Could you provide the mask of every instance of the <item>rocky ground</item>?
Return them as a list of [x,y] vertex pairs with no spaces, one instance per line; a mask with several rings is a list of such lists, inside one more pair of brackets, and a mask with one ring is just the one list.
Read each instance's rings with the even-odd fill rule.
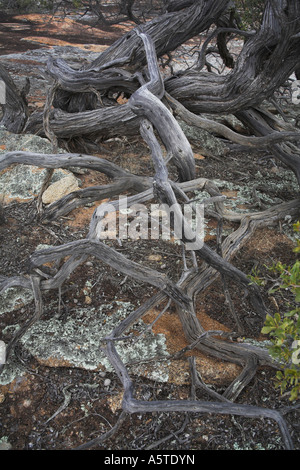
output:
[[[0,380],[0,447],[21,450],[55,450],[72,449],[106,432],[114,426],[121,412],[122,386],[101,352],[101,338],[112,326],[154,293],[155,289],[125,278],[115,271],[91,258],[70,276],[60,292],[51,291],[43,294],[45,308],[43,317],[18,344]],[[75,66],[93,58],[130,26],[126,24],[104,29],[94,29],[69,17],[64,20],[33,16],[5,16],[0,17],[0,58],[21,88],[29,76],[31,86],[28,98],[31,110],[42,109],[48,85],[44,72],[49,55],[61,56]],[[257,449],[278,450],[284,448],[277,425],[268,420],[226,416],[164,413],[130,415],[115,436],[96,448],[103,450],[161,450],[180,451]],[[42,170],[18,166],[0,172],[0,193],[4,198],[4,223],[0,225],[0,275],[10,276],[25,273],[27,257],[41,246],[62,244],[85,236],[96,204],[76,210],[51,224],[42,225],[36,216],[36,199],[43,177]],[[293,199],[299,192],[293,175],[272,159],[266,159],[264,154],[225,152],[223,146],[186,127],[196,158],[197,176],[215,179],[233,210],[258,210],[273,203]],[[190,398],[189,360],[167,361],[166,357],[187,345],[178,319],[172,306],[137,343],[126,345],[123,352],[136,386],[137,397],[144,400]],[[268,295],[268,289],[272,282],[265,267],[279,260],[288,264],[294,261],[291,223],[287,220],[276,228],[260,230],[241,250],[232,262],[247,274],[255,267],[268,282],[262,291],[270,313],[285,308],[286,298],[280,294]],[[155,267],[175,280],[182,270],[181,248],[164,241],[123,242],[122,252],[131,259]],[[104,143],[99,154],[138,174],[151,174],[148,149],[138,137],[132,140],[122,139]],[[8,342],[16,328],[26,322],[33,312],[33,298],[25,291],[13,289],[0,296],[0,339]],[[197,314],[203,326],[208,329],[234,330],[235,326],[225,302],[221,284],[218,280],[197,301]],[[289,405],[288,397],[280,395],[273,382],[274,370],[262,369],[238,398],[237,402],[282,409]],[[220,394],[240,371],[236,365],[221,362],[193,351],[203,380]],[[0,153],[15,149],[49,152],[49,142],[36,136],[13,136],[0,128]],[[259,333],[253,313],[240,299],[241,293],[232,287],[232,297],[243,318],[245,337],[254,341],[265,340]],[[53,182],[71,176],[73,184],[83,187],[106,183],[105,177],[95,172],[63,173],[58,171]],[[296,409],[285,416],[297,450],[300,446],[299,415]],[[216,223],[212,220],[206,220],[206,241],[214,247]],[[151,310],[133,334],[139,335],[159,312]],[[224,226],[224,234],[236,228],[233,223]],[[198,399],[211,400],[204,392],[198,392]],[[161,358],[160,362],[149,361],[153,355]]]

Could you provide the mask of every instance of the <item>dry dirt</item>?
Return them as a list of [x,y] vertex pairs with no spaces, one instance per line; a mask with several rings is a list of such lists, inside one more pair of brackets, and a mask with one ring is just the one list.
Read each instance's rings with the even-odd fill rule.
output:
[[[0,387],[0,439],[5,436],[14,450],[65,450],[72,449],[106,432],[116,423],[121,411],[122,388],[116,374],[88,371],[62,364],[41,363],[18,344],[16,348],[16,356],[27,372],[10,384]],[[116,435],[96,448],[100,450],[156,450],[181,451],[255,449],[279,450],[283,448],[278,427],[269,420],[199,414],[150,413],[143,415],[138,413],[128,417]],[[0,274],[15,275],[26,270],[26,260],[38,243],[64,243],[86,235],[90,218],[95,206],[75,211],[51,226],[51,231],[37,222],[35,214],[35,202],[9,204],[5,208],[6,223],[0,226]],[[91,33],[86,25],[77,25],[68,18],[63,30],[59,20],[46,24],[49,18],[17,16],[0,15],[0,55],[34,49],[46,44],[54,45],[61,41],[96,50],[114,41],[122,32],[122,27],[103,28]],[[81,288],[88,279],[94,284],[93,305],[113,301],[117,293],[122,300],[135,304],[151,296],[156,290],[129,280],[121,287],[117,273],[99,263],[82,266],[71,275],[62,292],[61,316],[76,315],[76,308],[88,302]],[[232,262],[249,275],[253,266],[258,266],[263,276],[268,276],[264,266],[280,260],[287,263],[293,263],[292,243],[279,227],[258,231],[250,242],[244,246]],[[272,160],[261,162],[258,156],[229,154],[224,158],[198,157],[197,162],[197,176],[220,178],[247,183],[259,170],[263,175],[273,173],[280,183],[282,168],[274,165]],[[188,398],[190,391],[187,359],[174,364],[173,379],[166,384],[135,376],[136,396],[144,400]],[[142,242],[138,244],[124,243],[123,254],[154,267],[160,262],[160,268],[174,280],[180,272],[180,250],[165,242],[155,243]],[[221,284],[218,280],[197,302],[197,314],[204,327],[210,329],[234,330],[235,325],[224,302],[224,295]],[[273,386],[274,370],[261,369],[236,401],[279,409],[289,405],[288,397],[281,395]],[[110,158],[137,174],[144,174],[150,171],[148,163],[149,159],[145,145],[138,138],[132,141],[118,141],[108,146],[104,158]],[[229,383],[230,378],[238,373],[238,368],[195,353],[203,368],[203,378],[221,394]],[[186,345],[181,326],[174,310],[170,308],[154,327],[154,332],[166,334],[169,350],[174,353]],[[232,297],[243,322],[246,336],[261,340],[260,325],[235,286],[231,286]],[[1,332],[7,325],[25,321],[32,314],[32,303],[0,317]],[[299,418],[297,410],[285,415],[296,449],[300,449]],[[285,298],[279,295],[269,296],[266,288],[263,295],[271,314],[278,308],[285,308]],[[81,176],[83,186],[103,184],[106,180],[96,172]],[[44,293],[44,302],[58,301],[57,292]],[[70,391],[70,400],[65,408],[49,420],[65,401],[66,391]],[[284,200],[294,198],[294,193],[281,192],[278,185],[278,196]],[[207,235],[207,242],[214,247],[216,237]],[[204,392],[198,392],[198,399],[211,400]],[[195,154],[199,155],[198,143],[192,142]],[[146,318],[151,323],[156,312],[150,312]],[[186,380],[178,381],[180,367]],[[81,294],[74,303],[74,288]],[[222,376],[218,371],[228,371]],[[208,221],[212,228],[214,221]]]

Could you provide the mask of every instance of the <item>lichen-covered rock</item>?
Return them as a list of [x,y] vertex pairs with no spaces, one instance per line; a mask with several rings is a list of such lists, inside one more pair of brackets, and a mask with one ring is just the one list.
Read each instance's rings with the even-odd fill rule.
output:
[[5,126],[0,126],[0,154],[12,151],[29,151],[39,153],[52,153],[53,149],[51,144],[48,139],[40,137],[35,135],[27,134],[15,134],[8,131],[3,127]]
[[[109,304],[104,304],[97,309],[92,307],[78,308],[75,314],[64,321],[55,316],[49,320],[39,320],[28,330],[21,340],[24,347],[41,362],[50,366],[71,366],[91,370],[112,370],[110,363],[103,350],[105,346],[105,337],[109,335],[117,325],[129,315],[134,310],[134,306],[128,302],[115,301]],[[144,375],[155,380],[165,381],[168,377],[167,361],[158,368],[154,361],[152,367],[141,362],[156,356],[163,357],[167,355],[165,335],[159,334],[154,334],[150,329],[136,341],[137,335],[145,330],[145,323],[141,321],[134,326],[134,334],[128,334],[128,339],[116,342],[116,347],[124,363],[138,362],[131,369],[135,375]]]
[[43,204],[50,204],[58,200],[64,196],[70,193],[79,189],[79,184],[77,178],[71,174],[51,184],[46,190],[43,194],[42,199]]
[[208,132],[204,130],[197,127],[188,125],[183,120],[178,120],[180,125],[188,140],[196,140],[201,147],[201,152],[204,156],[208,156],[212,155],[219,156],[225,155],[228,151],[228,147],[219,139]]
[[[136,308],[130,302],[114,301],[96,308],[91,306],[77,308],[66,320],[55,314],[55,305],[49,305],[47,319],[40,319],[30,328],[20,340],[24,349],[36,358],[38,362],[49,367],[75,367],[92,371],[112,371],[112,367],[108,358],[105,353],[106,337]],[[162,333],[148,328],[149,324],[140,319],[131,329],[124,334],[123,338],[116,342],[116,348],[123,362],[131,376],[139,376],[159,382],[168,382],[184,385],[189,378],[189,367],[187,359],[172,361],[168,360],[174,351],[170,341],[170,332],[163,328]],[[240,369],[237,365],[228,363],[224,364],[216,359],[196,353],[196,363],[205,381],[212,384],[229,383],[239,374]],[[11,357],[0,376],[0,385],[6,385],[25,372],[20,362]],[[18,329],[20,325],[16,324],[8,327],[11,334]],[[54,316],[49,319],[49,312],[53,308]]]
[[[5,203],[15,200],[22,202],[30,201],[38,195],[41,189],[46,173],[46,169],[33,166],[19,164],[15,164],[5,169],[0,172],[0,199],[3,199]],[[36,153],[52,153],[53,149],[51,144],[47,139],[32,135],[12,134],[2,127],[0,127],[0,155],[7,152],[14,151],[28,151]],[[52,178],[52,183],[68,176],[74,176],[69,171],[61,169],[55,169]]]
[[0,294],[0,315],[17,309],[24,305],[29,303],[33,300],[33,296],[31,290],[26,289],[18,287],[17,287],[7,289]]

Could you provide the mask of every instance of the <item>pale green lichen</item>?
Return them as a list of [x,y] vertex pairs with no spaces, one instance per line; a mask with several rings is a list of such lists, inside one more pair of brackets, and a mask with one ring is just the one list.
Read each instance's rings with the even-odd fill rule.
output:
[[[236,191],[236,195],[227,197],[223,202],[226,209],[230,210],[236,213],[246,214],[254,212],[258,210],[253,208],[254,203],[257,202],[254,198],[254,191],[257,199],[261,201],[265,206],[269,207],[284,202],[277,195],[280,190],[286,189],[289,193],[294,192],[296,197],[299,193],[299,188],[297,180],[294,174],[289,171],[282,171],[280,174],[280,182],[271,175],[263,175],[258,171],[253,179],[242,184],[232,183],[234,182],[218,179],[212,180],[219,189],[220,193],[227,191]],[[293,231],[291,223],[287,220],[282,224],[283,232],[294,241],[299,235]],[[194,193],[200,204],[202,201],[211,197],[208,192],[195,190]],[[207,225],[207,221],[205,221],[205,232],[215,236],[216,230],[214,229],[208,230]],[[223,235],[228,235],[231,229],[223,231]]]
[[[86,308],[78,309],[74,315],[65,321],[56,316],[48,320],[38,320],[25,334],[21,340],[24,347],[33,355],[41,359],[63,360],[73,366],[80,367],[90,370],[96,370],[101,366],[110,372],[112,368],[102,348],[105,346],[105,337],[109,335],[115,327],[133,311],[134,307],[131,303],[116,301],[109,304],[103,305],[99,308]],[[130,372],[136,375],[141,375],[146,373],[149,378],[162,381],[168,380],[168,368],[166,363],[162,363],[161,367],[150,367],[141,363],[156,356],[167,357],[166,338],[161,334],[155,334],[150,330],[145,330],[146,326],[141,319],[130,332],[126,332],[128,339],[116,342],[116,348],[123,362],[128,365]],[[140,339],[136,341],[137,336],[144,332]],[[138,364],[130,366],[130,363]]]
[[21,288],[17,288],[9,288],[4,291],[0,296],[0,315],[14,310],[32,301],[33,297],[31,290]]
[[[223,180],[217,179],[213,182],[221,189],[236,190],[237,194],[235,198],[228,198],[228,204],[234,209],[238,211],[239,210],[238,205],[253,204],[253,194],[254,188],[258,198],[267,205],[270,205],[283,202],[280,198],[276,196],[279,190],[287,189],[290,193],[291,190],[297,194],[299,193],[299,188],[296,177],[292,172],[286,171],[282,171],[280,175],[280,182],[271,175],[262,175],[259,170],[252,179],[251,181],[248,181],[241,185]],[[245,211],[244,206],[240,211]],[[266,188],[266,190],[262,190],[261,188]]]
[[[28,165],[18,164],[6,169],[0,173],[0,195],[13,199],[30,200],[34,198],[39,192],[42,186],[45,177],[47,173],[46,169]],[[52,145],[47,139],[38,136],[27,134],[12,134],[0,125],[0,139],[2,146],[0,150],[0,154],[12,151],[26,151],[34,153],[51,154],[53,150]],[[61,169],[55,169],[51,181],[53,183],[70,174],[67,170]],[[59,149],[59,153],[65,153],[65,150]]]
[[[26,289],[20,288],[15,288],[6,289],[0,296],[0,315],[17,309],[33,301],[33,296],[31,291]],[[0,384],[3,385],[10,383],[18,376],[23,375],[23,368],[14,361],[12,356],[9,364],[6,364],[5,367],[0,376]],[[2,335],[6,335],[10,330],[15,330],[18,325],[10,325],[2,330],[0,338],[2,341],[3,337]]]
[[1,372],[0,377],[0,385],[5,385],[9,384],[18,377],[20,377],[26,373],[26,371],[14,356],[13,352],[9,359],[9,361]]
[[195,126],[190,126],[180,119],[178,119],[179,124],[188,140],[196,140],[197,142],[201,142],[202,150],[201,148],[202,153],[209,155],[209,154],[222,156],[227,153],[228,149],[226,145],[218,138],[214,136],[209,132],[205,130]]

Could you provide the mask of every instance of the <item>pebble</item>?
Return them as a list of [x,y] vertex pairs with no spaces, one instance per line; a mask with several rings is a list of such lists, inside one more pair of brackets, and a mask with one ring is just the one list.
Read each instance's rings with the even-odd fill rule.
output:
[[151,254],[153,255],[149,255],[148,258],[151,261],[159,261],[163,258],[162,257],[161,255]]
[[109,379],[105,379],[104,384],[105,387],[109,387],[111,383],[111,380]]
[[5,442],[0,442],[0,450],[10,450],[12,449],[12,445],[8,442],[4,441]]

